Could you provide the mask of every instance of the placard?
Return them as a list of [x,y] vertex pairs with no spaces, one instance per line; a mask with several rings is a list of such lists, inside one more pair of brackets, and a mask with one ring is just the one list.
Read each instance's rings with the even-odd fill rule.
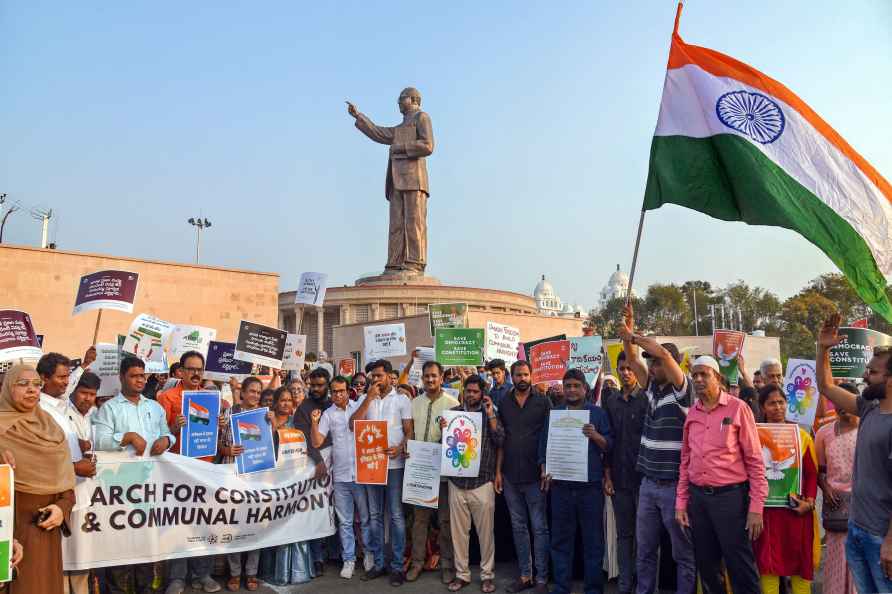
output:
[[12,578],[11,564],[13,549],[14,525],[14,472],[11,466],[4,464],[0,464],[0,583],[10,582]]
[[874,348],[878,346],[892,346],[892,336],[876,331],[857,327],[842,327],[837,331],[842,340],[839,344],[831,348],[829,352],[832,373],[834,378],[843,379],[862,379],[866,367],[873,355]]
[[282,427],[277,430],[278,438],[278,447],[277,466],[282,467],[286,466],[301,469],[307,466],[309,461],[308,454],[308,446],[306,438],[302,430],[289,427]]
[[177,325],[172,329],[169,348],[171,360],[178,361],[184,353],[191,351],[196,351],[202,354],[206,359],[208,354],[209,344],[216,339],[216,329],[193,325]]
[[99,309],[108,309],[132,313],[139,277],[138,273],[118,270],[104,270],[82,276],[79,283],[72,315],[77,315],[87,311]]
[[286,339],[282,362],[282,369],[289,371],[299,371],[303,369],[305,363],[306,347],[306,343],[307,339],[306,335],[301,335],[294,333],[288,333]]
[[181,408],[186,419],[186,425],[181,428],[179,437],[182,455],[195,458],[215,456],[217,452],[218,425],[221,406],[220,392],[215,391],[183,391],[182,395]]
[[787,397],[787,407],[786,420],[790,422],[806,426],[810,428],[814,423],[819,397],[816,379],[815,360],[788,359],[787,372],[783,384]]
[[736,385],[738,382],[738,374],[739,370],[738,357],[742,351],[746,335],[744,332],[738,331],[719,329],[713,331],[713,355],[718,363],[722,375],[727,378],[730,385]]
[[518,346],[520,342],[520,330],[514,326],[487,321],[486,326],[486,342],[484,356],[487,361],[495,359],[502,359],[508,367],[517,360]]
[[601,336],[584,336],[582,337],[574,337],[569,339],[570,345],[569,356],[567,369],[580,369],[585,375],[586,381],[590,387],[594,387],[595,383],[603,365],[603,341]]
[[173,328],[173,324],[144,313],[137,316],[130,325],[129,332],[125,339],[122,349],[124,353],[138,357],[146,363],[146,373],[166,373],[169,369],[163,346],[167,343]]
[[42,351],[38,346],[33,324],[30,316],[25,312],[14,310],[0,310],[0,361],[9,361],[19,359],[38,359],[43,355]]
[[239,360],[266,366],[276,369],[281,369],[287,337],[287,332],[275,328],[252,322],[241,320],[235,345],[234,358]]
[[446,425],[442,432],[441,462],[440,475],[448,477],[477,477],[479,473],[482,441],[482,413],[446,410],[441,413],[441,417],[446,421]]
[[271,426],[267,419],[269,408],[264,407],[231,415],[230,420],[233,439],[233,443],[244,447],[243,453],[236,457],[236,461],[239,474],[249,474],[275,468],[276,464],[274,445]]
[[431,336],[435,336],[435,331],[440,328],[467,328],[468,307],[467,303],[438,303],[428,305],[429,320]]
[[623,350],[623,345],[621,342],[617,343],[608,343],[606,346],[607,357],[610,365],[610,372],[618,375],[618,361],[619,355]]
[[383,450],[388,449],[387,421],[381,420],[355,420],[354,424],[356,483],[361,484],[386,485],[387,481],[389,461]]
[[120,390],[120,368],[121,348],[116,344],[100,343],[95,345],[96,351],[96,358],[87,368],[99,377],[101,383],[96,397],[109,397],[116,396]]
[[407,440],[407,451],[409,456],[406,460],[403,481],[402,502],[410,504],[435,509],[439,507],[440,468],[441,462],[441,444],[437,442],[428,442],[413,440]]
[[561,382],[567,369],[567,365],[570,355],[570,342],[565,340],[535,344],[530,350],[531,381],[534,385],[543,382]]
[[346,358],[342,358],[337,361],[337,375],[340,375],[344,377],[351,378],[356,372],[356,365],[355,360],[351,357]]
[[529,341],[524,343],[520,343],[520,347],[523,351],[523,355],[522,360],[531,361],[531,351],[532,347],[542,343],[566,340],[567,338],[566,334],[560,334],[555,336]]
[[787,423],[757,423],[757,427],[768,484],[768,496],[763,504],[767,507],[781,507],[786,508],[788,504],[788,495],[801,493],[802,470],[801,465],[802,454],[801,450],[800,431],[798,425]]
[[239,382],[251,375],[253,365],[249,362],[234,359],[235,343],[212,341],[209,346],[204,378],[214,381],[228,382],[234,376]]
[[327,278],[327,274],[315,272],[305,272],[300,275],[298,290],[296,292],[295,303],[320,307],[323,305],[326,291]]
[[483,364],[484,329],[452,328],[436,329],[435,338],[435,359],[444,366],[478,366]]
[[546,474],[551,476],[552,480],[583,482],[588,482],[588,439],[582,432],[582,427],[590,422],[590,410],[551,410],[549,419],[546,452]]
[[387,359],[393,357],[405,356],[407,352],[405,329],[405,323],[397,323],[371,326],[364,327],[364,354],[366,363],[381,359]]

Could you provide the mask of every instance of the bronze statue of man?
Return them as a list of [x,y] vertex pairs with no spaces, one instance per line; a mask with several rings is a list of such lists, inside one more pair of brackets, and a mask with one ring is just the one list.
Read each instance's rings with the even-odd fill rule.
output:
[[406,272],[423,274],[426,266],[427,242],[426,212],[429,193],[428,178],[425,158],[433,153],[434,143],[430,116],[421,110],[421,95],[417,89],[410,87],[401,92],[398,101],[399,109],[403,116],[402,124],[392,127],[383,127],[375,124],[348,101],[348,114],[355,118],[355,126],[373,141],[390,146],[385,189],[385,195],[389,203],[389,226],[388,257],[384,274]]

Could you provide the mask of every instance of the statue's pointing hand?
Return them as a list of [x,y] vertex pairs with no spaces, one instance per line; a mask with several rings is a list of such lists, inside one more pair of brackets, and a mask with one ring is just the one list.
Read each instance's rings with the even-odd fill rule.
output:
[[345,101],[348,107],[347,108],[349,115],[350,115],[355,118],[359,115],[359,112],[355,105],[348,101]]

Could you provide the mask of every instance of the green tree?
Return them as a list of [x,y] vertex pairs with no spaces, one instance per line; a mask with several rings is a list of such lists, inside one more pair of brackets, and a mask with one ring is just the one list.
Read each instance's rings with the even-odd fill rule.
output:
[[826,318],[837,310],[834,302],[810,288],[806,288],[797,295],[786,300],[782,307],[783,332],[781,336],[781,353],[785,360],[790,357],[803,358],[813,358],[815,354],[815,333]]
[[636,310],[637,326],[658,335],[678,335],[687,333],[692,321],[692,312],[688,305],[681,288],[673,284],[654,284],[649,287],[643,303],[643,311]]

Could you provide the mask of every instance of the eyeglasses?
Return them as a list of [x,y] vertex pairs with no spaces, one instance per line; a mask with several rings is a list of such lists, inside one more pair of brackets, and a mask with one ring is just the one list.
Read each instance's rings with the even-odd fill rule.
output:
[[19,380],[14,383],[15,387],[27,388],[29,385],[41,390],[45,383],[39,379],[35,380]]
[[204,371],[204,367],[183,367],[182,369],[187,372],[190,373],[195,374],[199,374],[203,372]]

